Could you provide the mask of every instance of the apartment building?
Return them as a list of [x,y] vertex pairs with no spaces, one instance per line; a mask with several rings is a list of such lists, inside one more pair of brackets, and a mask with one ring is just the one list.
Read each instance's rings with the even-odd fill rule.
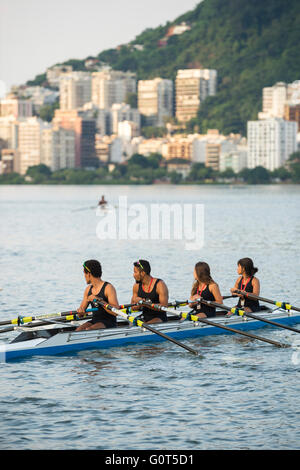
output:
[[36,117],[32,117],[25,120],[19,122],[18,127],[18,161],[16,165],[19,173],[24,175],[29,167],[32,166],[37,165],[41,163],[41,139],[42,131],[47,128],[51,127],[50,123],[46,123]]
[[6,98],[0,100],[0,117],[6,117],[13,116],[15,119],[31,117],[33,115],[32,102],[30,99],[22,99],[18,97],[13,94],[9,94]]
[[151,80],[140,80],[138,83],[138,109],[144,118],[146,125],[153,126],[165,126],[165,121],[173,115],[173,84],[172,80],[158,78]]
[[11,115],[4,117],[0,117],[0,139],[3,141],[5,148],[16,149],[18,145],[18,121],[14,118],[15,117]]
[[176,159],[180,158],[181,159],[185,159],[191,161],[193,157],[193,142],[190,138],[183,136],[174,136],[176,137],[169,138],[167,142],[162,145],[162,156],[167,160]]
[[62,74],[60,77],[60,109],[64,111],[72,110],[80,108],[86,103],[91,101],[91,84],[92,82],[91,73],[78,71]]
[[267,87],[263,88],[262,93],[262,111],[258,115],[258,119],[268,119],[273,117],[284,118],[286,119],[286,106],[294,106],[300,103],[300,79],[291,83],[287,84],[283,82],[278,82],[271,87]]
[[2,149],[0,153],[1,153],[0,168],[0,175],[3,175],[11,173],[15,171],[16,152],[18,151],[11,149]]
[[118,134],[118,126],[120,122],[125,121],[130,121],[136,124],[137,129],[140,130],[141,120],[140,113],[138,109],[131,108],[130,105],[123,103],[116,103],[112,105],[110,112],[111,119],[110,134]]
[[107,67],[100,71],[92,73],[92,88],[91,99],[93,103],[101,109],[110,109],[114,103],[122,103],[126,101],[126,98],[129,93],[136,93],[136,75],[131,72],[125,72],[112,70]]
[[258,116],[259,119],[265,119],[275,117],[283,118],[284,114],[284,109],[287,98],[287,84],[283,82],[279,82],[271,87],[267,87],[263,88],[262,95],[262,112],[259,113]]
[[288,159],[289,155],[297,150],[297,123],[286,121],[281,118],[271,118],[257,121],[249,121],[247,125],[248,151],[248,168],[254,168],[258,166],[262,166],[271,171],[283,165],[286,160]]
[[41,162],[49,167],[53,171],[55,171],[66,168],[75,168],[75,131],[56,127],[52,127],[43,130],[41,136]]
[[217,84],[217,71],[212,69],[187,69],[183,70],[178,70],[176,78],[176,118],[181,122],[186,122],[196,116],[199,108],[203,100],[205,100],[208,96],[212,96],[216,94]]
[[65,129],[74,130],[75,134],[75,167],[95,167],[97,160],[95,153],[95,144],[96,124],[95,119],[90,118],[88,113],[78,110],[74,110],[66,111],[58,109],[56,111],[52,122],[55,127],[61,127]]
[[96,151],[96,155],[99,161],[103,163],[120,163],[124,160],[122,140],[116,136],[100,136],[98,133],[96,136],[96,142],[95,147]]
[[298,128],[298,132],[300,132],[300,103],[298,104],[286,104],[284,110],[284,119],[288,121],[293,121],[297,123]]
[[220,154],[219,163],[219,171],[223,172],[228,169],[232,169],[235,173],[239,173],[243,169],[247,167],[247,147],[244,145],[237,145],[232,148],[222,149]]
[[59,92],[51,89],[39,86],[33,86],[31,87],[23,87],[19,89],[19,94],[30,99],[32,103],[32,108],[35,113],[39,113],[41,107],[47,105],[51,105],[56,102],[59,98]]

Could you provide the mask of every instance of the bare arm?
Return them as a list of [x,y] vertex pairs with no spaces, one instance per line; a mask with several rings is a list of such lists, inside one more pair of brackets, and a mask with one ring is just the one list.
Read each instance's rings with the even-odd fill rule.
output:
[[159,281],[157,285],[157,292],[159,295],[159,304],[163,306],[167,306],[168,304],[168,300],[169,296],[168,289],[164,281]]
[[77,311],[79,315],[79,316],[83,316],[83,315],[85,312],[89,303],[88,297],[88,293],[90,288],[89,286],[85,289],[83,299]]
[[252,281],[253,290],[253,294],[259,296],[260,292],[260,283],[258,279],[254,277]]
[[108,299],[108,304],[118,309],[119,309],[119,305],[117,297],[116,291],[113,285],[109,284],[108,284],[105,289],[105,294]]
[[218,284],[214,283],[211,286],[210,290],[213,295],[214,295],[215,301],[216,302],[222,304],[223,304],[223,298],[220,291]]
[[[135,283],[133,287],[133,291],[131,300],[131,304],[133,304],[137,303],[141,300],[143,300],[142,298],[138,296],[139,283]],[[133,310],[139,310],[139,308],[137,305],[136,307],[132,307]]]

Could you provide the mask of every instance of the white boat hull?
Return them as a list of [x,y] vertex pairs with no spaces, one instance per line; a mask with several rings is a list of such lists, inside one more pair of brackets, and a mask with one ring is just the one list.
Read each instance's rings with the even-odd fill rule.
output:
[[[131,344],[159,341],[167,341],[160,336],[145,329],[135,326],[119,326],[116,328],[85,331],[68,331],[67,326],[64,331],[49,337],[38,337],[17,342],[17,337],[13,342],[0,346],[0,360],[4,362],[19,358],[40,355],[46,355],[67,354],[83,350],[116,347]],[[233,334],[228,331],[218,327],[186,320],[182,322],[174,321],[152,325],[154,328],[177,340],[202,336],[206,336],[222,334]],[[235,316],[227,317],[214,317],[212,321],[221,325],[228,326],[243,331],[254,330],[268,326],[266,323],[246,317]],[[300,313],[294,312],[287,312],[280,309],[268,312],[264,311],[255,313],[255,315],[286,325],[292,325],[300,323]],[[52,325],[47,331],[51,332]]]

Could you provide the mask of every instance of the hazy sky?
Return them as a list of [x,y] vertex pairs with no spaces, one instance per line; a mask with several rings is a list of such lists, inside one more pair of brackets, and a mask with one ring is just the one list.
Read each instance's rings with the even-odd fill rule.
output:
[[126,0],[0,0],[0,80],[8,91],[13,84],[21,84],[41,73],[44,73],[47,67],[72,58],[82,59],[90,55],[96,55],[103,50],[131,41],[146,28],[159,26],[194,8],[200,0]]

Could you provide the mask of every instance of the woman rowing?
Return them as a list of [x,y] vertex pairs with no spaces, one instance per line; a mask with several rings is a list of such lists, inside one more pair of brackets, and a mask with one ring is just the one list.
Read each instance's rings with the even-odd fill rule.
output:
[[[133,292],[131,302],[133,304],[142,300],[149,301],[153,304],[159,304],[163,306],[168,306],[168,290],[166,285],[163,280],[150,276],[151,269],[150,264],[147,260],[140,260],[133,263],[134,265],[134,269],[133,276],[136,282],[133,287]],[[145,323],[150,323],[167,322],[167,316],[165,312],[154,311],[150,308],[144,306],[142,317]]]
[[[119,309],[119,306],[116,291],[112,284],[106,282],[101,279],[102,273],[102,267],[98,260],[88,260],[83,263],[83,269],[85,280],[88,286],[85,290],[82,302],[77,311],[80,317],[84,316],[86,310],[89,304],[97,297],[104,300],[107,303]],[[116,327],[116,317],[106,311],[104,307],[99,306],[97,311],[93,313],[92,319],[78,327],[76,331],[100,329]]]
[[239,274],[239,278],[236,281],[234,287],[230,289],[231,293],[236,296],[240,296],[237,306],[238,308],[242,308],[246,311],[250,312],[254,312],[260,310],[260,306],[258,300],[251,299],[247,297],[240,294],[235,294],[236,289],[252,293],[259,296],[260,290],[260,283],[258,279],[254,275],[258,270],[254,265],[252,259],[248,258],[243,258],[238,261],[237,266],[237,273]]
[[[201,298],[207,301],[214,301],[221,304],[223,303],[223,299],[219,289],[218,285],[212,278],[210,273],[210,269],[209,265],[205,262],[199,262],[195,264],[194,272],[194,276],[195,280],[192,288],[190,300],[192,301]],[[200,318],[212,317],[216,316],[216,311],[215,307],[210,306],[203,303],[193,303],[190,305],[196,307],[196,315]]]

